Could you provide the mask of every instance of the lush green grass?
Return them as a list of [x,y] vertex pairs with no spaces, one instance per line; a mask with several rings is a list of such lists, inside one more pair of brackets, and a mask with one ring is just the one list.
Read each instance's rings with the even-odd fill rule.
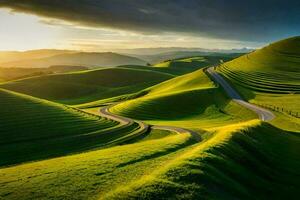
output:
[[165,73],[146,70],[123,68],[105,68],[107,69],[85,71],[76,73],[71,73],[38,77],[15,81],[0,85],[0,87],[11,90],[27,94],[32,96],[68,104],[72,104],[83,103],[124,94],[136,92],[140,90],[173,77],[172,75]]
[[138,141],[141,142],[142,142],[150,140],[155,140],[159,139],[172,135],[176,135],[176,133],[166,130],[154,129],[152,129],[150,133],[145,137],[142,139]]
[[154,67],[160,69],[158,70],[163,70],[168,71],[175,74],[180,75],[186,74],[186,73],[194,71],[201,68],[220,63],[221,59],[223,61],[228,61],[234,58],[234,56],[226,55],[221,56],[217,56],[211,55],[213,56],[199,56],[180,58],[172,60],[167,60],[153,65]]
[[196,56],[197,57],[186,58],[173,60],[169,60],[159,63],[155,64],[154,67],[164,67],[177,68],[182,67],[180,68],[189,67],[197,67],[197,65],[201,66],[202,65],[207,65],[209,64],[208,60],[204,57]]
[[71,153],[103,147],[107,144],[111,144],[121,138],[131,137],[139,127],[136,123],[128,126],[120,125],[116,122],[95,115],[83,113],[59,104],[12,92],[5,90],[0,90],[0,104],[1,108],[0,113],[0,139],[1,143],[0,150],[0,165],[6,165],[46,158],[65,155]]
[[247,119],[256,118],[255,114],[242,107],[239,106],[228,99],[221,88],[217,88],[204,72],[201,68],[200,70],[181,76],[175,78],[162,83],[144,90],[140,93],[146,94],[140,97],[125,101],[111,108],[112,112],[129,117],[142,120],[146,120],[150,124],[178,126],[188,128],[199,129],[203,128],[208,129],[217,126],[221,126],[229,123],[233,123]]
[[158,139],[121,146],[69,156],[31,163],[0,169],[0,194],[2,198],[9,199],[109,199],[159,199],[163,198],[182,199],[253,199],[253,197],[260,199],[281,199],[287,196],[291,199],[296,199],[299,194],[299,155],[300,139],[298,135],[278,129],[266,123],[261,123],[256,120],[227,126],[214,130],[202,143],[196,143],[192,140],[190,135],[172,135]]
[[[243,96],[245,98],[251,102],[273,108],[281,112],[288,113],[292,112],[294,116],[298,111],[298,115],[300,118],[300,70],[299,66],[300,62],[300,37],[295,37],[274,43],[268,46],[254,52],[231,61],[222,65],[217,70],[228,79],[233,85]],[[295,119],[295,123],[299,123],[299,120]]]
[[[60,156],[62,157],[5,167],[0,168],[0,198],[11,199],[252,199],[298,199],[300,184],[300,140],[298,119],[285,113],[278,112],[276,117],[271,123],[277,126],[255,120],[256,114],[240,106],[229,99],[223,90],[212,82],[202,69],[173,78],[157,85],[130,92],[124,95],[89,103],[78,106],[93,114],[97,114],[100,105],[111,102],[124,101],[110,109],[114,113],[142,120],[152,124],[177,126],[196,130],[203,140],[197,141],[190,133],[176,134],[168,131],[154,130],[144,137],[129,141],[125,144],[104,149],[96,149],[110,142],[134,133],[137,128],[136,124],[122,129],[114,122],[78,111],[59,104],[3,90],[0,91],[1,114],[1,140],[6,142],[0,149],[0,160],[9,163],[18,163],[24,161]],[[278,106],[285,105],[282,101],[287,101],[286,109],[299,109],[298,94],[288,94],[293,90],[298,91],[299,79],[296,65],[299,49],[290,45],[284,41],[249,55],[251,59],[243,57],[223,65],[219,70],[246,98],[256,103],[271,103]],[[64,74],[65,83],[69,78],[73,82],[80,80],[80,84],[92,85],[91,80],[65,77],[84,74],[82,73]],[[168,69],[173,67],[156,67],[156,74],[172,77],[177,73],[158,71],[162,69]],[[180,61],[186,63],[203,62],[201,57]],[[137,85],[136,79],[121,80],[122,84]],[[73,155],[64,154],[73,153],[83,150],[94,150]],[[104,77],[101,84],[112,84]],[[246,63],[247,60],[256,61],[258,65]],[[99,76],[94,75],[93,81],[98,81]],[[151,70],[151,66],[149,69],[138,69],[143,72]],[[285,66],[285,70],[274,64]],[[139,71],[132,66],[131,71]],[[295,38],[292,43],[299,44]],[[93,73],[96,71],[89,71],[84,73]],[[110,130],[106,132],[104,127]]]
[[8,199],[83,199],[89,198],[96,199],[115,188],[119,187],[137,179],[147,174],[151,174],[155,170],[174,158],[180,153],[186,150],[185,148],[189,149],[189,146],[195,143],[189,134],[182,134],[180,135],[172,135],[160,139],[150,140],[133,144],[109,148],[104,150],[92,151],[85,153],[37,162],[19,165],[18,166],[0,169],[0,197]]
[[216,132],[215,135],[210,138],[205,142],[197,145],[174,159],[159,169],[154,171],[151,175],[146,175],[130,184],[123,185],[107,194],[102,199],[211,199],[283,199],[287,197],[290,199],[298,199],[300,193],[299,189],[300,185],[299,172],[300,163],[298,159],[300,155],[300,137],[291,133],[280,130],[266,123],[259,123],[255,121],[244,124],[224,127]]

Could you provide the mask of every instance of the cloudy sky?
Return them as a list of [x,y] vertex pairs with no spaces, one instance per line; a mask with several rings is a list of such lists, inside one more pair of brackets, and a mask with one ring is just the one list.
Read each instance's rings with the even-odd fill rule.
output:
[[124,48],[165,47],[197,47],[213,49],[218,48],[225,48],[259,47],[273,41],[291,36],[300,35],[300,0],[285,1],[281,0],[253,0],[249,1],[233,0],[162,0],[158,1],[152,0],[0,0],[0,37],[1,41],[0,50],[22,50],[44,48],[77,49],[92,51],[103,51]]

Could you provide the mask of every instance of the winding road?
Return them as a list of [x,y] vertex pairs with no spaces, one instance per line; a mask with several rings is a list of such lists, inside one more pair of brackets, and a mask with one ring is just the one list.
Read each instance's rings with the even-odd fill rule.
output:
[[[177,133],[178,134],[189,134],[197,141],[201,141],[201,136],[197,133],[191,130],[186,129],[177,127],[169,126],[163,126],[149,125],[141,121],[117,115],[110,112],[109,109],[113,106],[117,105],[119,103],[115,103],[108,106],[103,107],[99,109],[99,114],[103,117],[119,122],[121,126],[129,126],[135,123],[139,124],[139,128],[132,133],[131,136],[132,137],[141,135],[147,132],[150,128],[153,129],[165,130]],[[242,98],[234,88],[230,86],[230,84],[220,75],[214,70],[214,67],[208,67],[207,72],[211,75],[215,82],[219,83],[224,89],[230,98],[234,101],[240,105],[245,107],[255,112],[262,121],[269,121],[275,118],[275,116],[272,112],[268,110],[252,104],[242,99]]]
[[138,123],[139,124],[139,128],[136,132],[143,133],[147,132],[149,128],[154,129],[165,130],[177,133],[178,134],[189,134],[197,141],[201,141],[201,136],[197,133],[191,130],[186,129],[177,127],[169,126],[158,126],[154,125],[152,126],[145,123],[141,121],[137,120],[133,120],[133,119],[117,115],[110,112],[109,109],[113,106],[117,105],[118,103],[103,107],[99,109],[99,112],[101,116],[109,119],[117,121],[124,126],[128,126],[134,123]]
[[270,121],[275,118],[275,116],[272,112],[268,110],[255,105],[248,102],[242,99],[242,98],[237,92],[234,88],[232,88],[228,82],[220,75],[214,70],[214,67],[209,67],[207,70],[207,72],[211,75],[215,82],[219,83],[224,89],[228,95],[230,97],[237,103],[240,105],[245,107],[255,112],[262,121]]

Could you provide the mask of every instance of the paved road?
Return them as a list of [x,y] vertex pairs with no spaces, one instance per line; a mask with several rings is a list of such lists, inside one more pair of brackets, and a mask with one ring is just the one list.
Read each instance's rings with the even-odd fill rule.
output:
[[275,116],[272,112],[268,110],[252,104],[242,99],[242,97],[238,94],[236,90],[232,88],[228,82],[220,75],[215,71],[214,72],[214,67],[211,67],[207,69],[207,72],[212,76],[215,81],[221,85],[229,96],[237,103],[255,112],[259,117],[262,121],[269,121],[275,118]]
[[196,141],[200,141],[201,140],[201,136],[197,133],[193,131],[186,129],[177,127],[169,126],[150,126],[142,121],[134,120],[130,118],[125,117],[114,114],[109,111],[109,108],[116,105],[117,104],[111,104],[113,105],[106,106],[99,109],[99,112],[101,116],[109,119],[117,121],[124,126],[127,126],[132,124],[136,122],[137,123],[139,124],[139,128],[137,131],[142,133],[146,132],[149,128],[154,129],[166,130],[180,134],[190,134]]

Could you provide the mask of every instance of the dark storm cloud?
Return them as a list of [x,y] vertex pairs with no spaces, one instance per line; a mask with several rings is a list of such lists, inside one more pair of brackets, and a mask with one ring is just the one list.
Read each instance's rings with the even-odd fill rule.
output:
[[139,0],[36,0],[0,0],[0,7],[6,7],[17,11],[33,13],[38,15],[66,20],[90,26],[98,26],[137,31],[145,33],[174,32],[184,32],[209,37],[228,39],[236,39],[244,41],[265,41],[300,34],[300,0],[253,0],[249,1],[235,0]]

